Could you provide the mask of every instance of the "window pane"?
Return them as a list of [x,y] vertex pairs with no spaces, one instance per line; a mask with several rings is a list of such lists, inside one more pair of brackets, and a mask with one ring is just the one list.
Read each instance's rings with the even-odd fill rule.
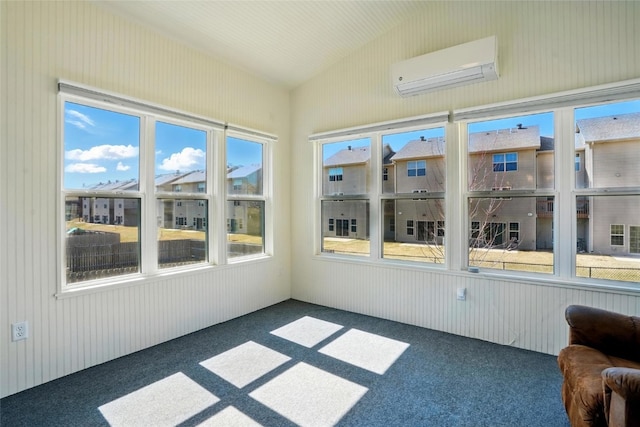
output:
[[554,152],[553,113],[538,114],[473,123],[468,126],[469,135],[468,150],[468,190],[473,191],[486,191],[496,188],[509,188],[514,190],[554,188]]
[[261,143],[231,137],[227,137],[227,194],[234,195],[263,195],[263,147]]
[[576,276],[581,277],[636,282],[640,282],[640,195],[624,196],[598,196],[577,197],[577,241]]
[[323,235],[322,252],[368,256],[370,253],[369,230],[369,202],[365,200],[342,200],[338,201],[322,201],[322,231]]
[[69,190],[78,189],[112,190],[117,191],[138,191],[139,173],[140,119],[138,117],[65,101],[64,110],[64,188]]
[[554,202],[553,197],[517,197],[512,198],[469,198],[469,217],[470,221],[469,236],[469,266],[505,270],[553,273],[554,269],[553,248],[553,220]]
[[392,200],[382,201],[384,231],[383,258],[396,259],[440,264],[444,262],[444,238],[445,234],[444,209],[444,199]]
[[264,201],[231,200],[227,202],[227,241],[228,257],[231,258],[264,253]]
[[66,197],[65,202],[66,230],[66,282],[69,284],[88,280],[105,278],[140,272],[140,236],[139,232],[140,216],[140,199],[95,197]]
[[382,150],[383,168],[387,171],[383,176],[383,194],[422,192],[443,192],[445,188],[445,149],[444,128],[438,128],[383,135],[382,140]]
[[581,171],[576,166],[576,188],[636,187],[640,187],[640,117],[640,101],[632,101],[577,109],[575,110],[576,124],[576,138],[575,142],[576,156],[582,156],[584,167]]
[[206,132],[201,130],[176,125],[162,122],[156,122],[155,149],[155,162],[156,190],[164,192],[182,192],[193,193],[206,191]]
[[356,140],[322,144],[323,173],[322,171],[322,191],[324,195],[363,194],[369,192],[369,184],[370,144],[369,137]]
[[172,199],[157,199],[157,206],[158,265],[160,269],[207,261],[207,200],[182,199],[178,200]]

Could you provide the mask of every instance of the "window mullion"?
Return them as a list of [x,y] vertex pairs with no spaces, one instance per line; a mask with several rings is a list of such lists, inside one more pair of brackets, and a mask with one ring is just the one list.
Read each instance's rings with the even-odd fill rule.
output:
[[558,207],[554,213],[554,222],[556,226],[554,230],[554,264],[556,268],[555,274],[566,280],[573,277],[575,271],[576,257],[576,238],[576,204],[573,189],[575,185],[575,173],[573,167],[568,167],[574,165],[574,141],[575,137],[573,112],[573,108],[565,108],[555,111],[555,134],[557,139],[555,146],[555,174],[556,180],[555,184],[557,197],[555,203]]
[[140,152],[140,188],[142,195],[142,209],[140,229],[141,247],[141,271],[145,274],[152,274],[158,271],[158,251],[157,230],[158,200],[155,187],[155,128],[156,120],[150,116],[142,116]]

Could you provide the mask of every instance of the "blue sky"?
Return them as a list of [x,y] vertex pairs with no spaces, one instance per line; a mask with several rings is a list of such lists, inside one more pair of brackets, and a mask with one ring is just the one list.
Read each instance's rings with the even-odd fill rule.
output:
[[[139,180],[140,138],[140,121],[138,117],[73,103],[65,102],[64,140],[64,186],[68,189],[82,189],[101,183],[132,180]],[[158,121],[156,125],[156,135],[154,161],[156,175],[205,169],[207,152],[206,135],[205,131]],[[230,137],[227,142],[227,164],[237,165],[262,164],[262,145],[258,143]]]

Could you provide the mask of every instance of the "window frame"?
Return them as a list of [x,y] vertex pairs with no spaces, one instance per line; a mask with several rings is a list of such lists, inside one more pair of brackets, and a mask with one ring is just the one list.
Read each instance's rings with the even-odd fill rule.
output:
[[[626,81],[479,106],[447,111],[448,123],[444,123],[446,144],[446,191],[443,195],[445,204],[445,224],[452,224],[445,233],[446,247],[445,270],[457,274],[478,273],[477,269],[470,270],[468,263],[468,239],[472,232],[480,236],[483,232],[478,221],[476,229],[468,216],[468,205],[470,197],[490,197],[513,200],[529,197],[551,203],[553,254],[554,272],[550,274],[480,269],[479,273],[484,276],[556,286],[576,286],[588,289],[601,288],[640,292],[640,288],[633,282],[607,280],[603,283],[577,276],[576,270],[576,212],[591,196],[640,196],[640,187],[624,188],[576,188],[576,158],[574,109],[594,105],[640,99],[640,79]],[[555,146],[553,154],[554,175],[552,188],[482,191],[471,193],[467,186],[467,165],[469,158],[468,136],[465,126],[471,122],[493,120],[510,117],[530,115],[553,112]],[[321,144],[330,140],[336,141],[365,136],[372,137],[371,177],[374,188],[371,192],[371,255],[369,259],[357,258],[353,262],[400,263],[396,260],[386,260],[382,256],[384,225],[382,205],[390,200],[412,199],[417,195],[396,195],[382,192],[383,172],[380,137],[384,132],[408,130],[409,119],[376,123],[355,128],[343,129],[308,136],[310,141],[318,145],[314,153],[315,199],[317,204],[315,211],[314,255],[320,257],[338,257],[342,260],[347,259],[343,255],[322,253],[321,248],[321,208],[321,201],[329,198],[322,195],[322,187],[318,184],[321,177]],[[435,265],[403,262],[404,268],[433,269]],[[407,224],[396,218],[396,230],[400,231]],[[518,155],[517,170],[527,160]],[[511,232],[509,223],[516,220],[506,220],[506,233]],[[519,223],[518,235],[523,236],[523,224]],[[432,194],[424,193],[424,198],[432,198]],[[580,171],[584,166],[582,154]]]
[[[227,135],[233,134],[259,141],[263,144],[263,162],[264,188],[261,198],[264,202],[264,252],[253,259],[273,256],[271,199],[272,145],[278,140],[275,135],[218,121],[123,95],[59,79],[57,99],[57,121],[60,125],[57,134],[57,202],[56,229],[58,250],[56,258],[58,267],[56,299],[93,292],[106,287],[115,288],[145,282],[158,276],[170,274],[188,274],[194,271],[213,268],[218,265],[230,264],[225,251],[227,225],[222,201],[225,197],[226,170],[224,148]],[[65,108],[67,102],[138,117],[140,118],[138,190],[122,192],[116,191],[88,191],[84,189],[66,189],[64,183],[64,165],[65,137],[64,132]],[[139,245],[139,272],[71,283],[67,283],[65,267],[66,261],[66,197],[115,197],[123,199],[138,199],[140,204]],[[191,193],[158,191],[155,185],[155,163],[153,159],[156,121],[206,131],[206,182],[204,192],[199,187]],[[156,204],[160,199],[189,200],[208,205],[207,214],[203,221],[207,230],[206,246],[208,255],[205,262],[169,268],[159,268],[158,263]]]

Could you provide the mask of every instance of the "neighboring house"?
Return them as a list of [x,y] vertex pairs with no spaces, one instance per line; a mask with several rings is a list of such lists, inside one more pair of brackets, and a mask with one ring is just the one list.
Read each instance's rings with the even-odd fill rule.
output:
[[[176,199],[171,201],[173,208],[171,211],[173,215],[172,226],[167,228],[205,230],[207,226],[207,205],[205,200],[193,199]],[[173,193],[202,193],[206,192],[206,171],[192,171],[175,180],[166,183],[165,186],[170,186]],[[168,213],[165,208],[165,225]]]
[[[394,167],[395,193],[401,194],[406,193],[424,194],[429,193],[443,193],[445,189],[445,164],[444,160],[445,140],[442,136],[426,139],[422,136],[421,139],[410,141],[391,157]],[[395,207],[394,212],[395,218],[393,222],[395,233],[393,240],[404,242],[425,242],[443,244],[445,227],[444,218],[444,199],[406,200],[395,200]],[[392,234],[391,229],[385,229],[385,239]]]
[[[369,165],[371,155],[369,146],[361,147],[348,146],[347,148],[339,151],[326,159],[323,164],[322,187],[323,194],[336,196],[345,195],[359,195],[368,193],[371,178]],[[369,237],[369,219],[367,202],[362,200],[338,200],[322,201],[322,209],[323,237],[347,237],[365,239]]]
[[[227,230],[229,233],[246,234],[260,234],[261,232],[259,224],[262,224],[259,213],[261,210],[254,206],[254,202],[242,200],[227,200]],[[228,172],[227,177],[227,194],[235,196],[240,195],[253,195],[260,194],[263,188],[262,175],[262,166],[258,163],[245,166],[241,166]]]
[[[81,214],[84,222],[118,225],[134,226],[138,226],[138,203],[137,199],[122,198],[81,198]],[[138,191],[138,182],[135,180],[126,180],[95,184],[90,190],[119,191]]]
[[[439,198],[418,200],[419,194],[443,193],[445,189],[445,139],[439,137],[409,141],[396,154],[385,144],[383,155],[382,187],[385,194],[416,193],[416,198],[392,200],[384,203],[384,239],[400,242],[442,244],[445,236],[444,200]],[[468,183],[470,191],[533,190],[554,189],[554,139],[540,135],[539,126],[519,126],[515,128],[478,132],[469,134]],[[620,188],[640,185],[640,113],[580,120],[576,122],[575,157],[576,188]],[[510,197],[506,193],[504,197],[479,197],[470,199],[470,246],[505,248],[514,243],[522,250],[553,249],[554,197]],[[581,250],[605,254],[640,254],[640,214],[636,199],[629,196],[578,196],[576,200],[577,236]],[[324,195],[354,195],[367,193],[370,179],[368,174],[370,157],[369,147],[348,147],[325,160],[322,187]],[[367,205],[362,200],[324,200],[322,207],[324,236],[368,238]]]
[[[633,113],[589,119],[576,120],[576,146],[581,148],[576,153],[581,156],[576,162],[576,188],[622,188],[640,185],[640,119],[640,113]],[[640,254],[640,207],[636,198],[625,196],[603,196],[578,198],[578,205],[588,206],[588,216],[578,222],[578,237],[584,239],[586,251],[605,254]]]

